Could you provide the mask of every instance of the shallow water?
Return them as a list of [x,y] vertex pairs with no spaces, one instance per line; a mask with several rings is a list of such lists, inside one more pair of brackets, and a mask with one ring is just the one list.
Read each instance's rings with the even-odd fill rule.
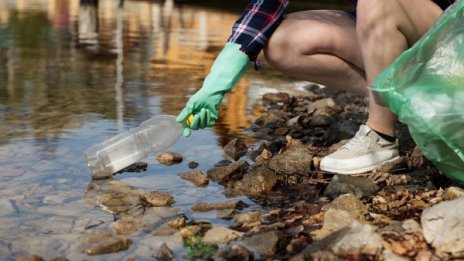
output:
[[[181,164],[167,167],[156,162],[154,154],[143,160],[149,164],[147,171],[140,173],[125,173],[107,181],[92,182],[83,155],[85,148],[135,126],[154,115],[169,114],[176,115],[182,108],[189,96],[197,90],[214,59],[229,34],[231,25],[238,14],[232,11],[176,3],[172,1],[116,1],[110,0],[90,1],[68,0],[0,0],[0,151],[0,260],[12,260],[20,256],[36,254],[48,259],[58,256],[65,256],[71,260],[119,260],[134,256],[140,259],[149,259],[162,242],[167,242],[174,251],[184,255],[179,236],[157,237],[141,232],[133,234],[134,243],[127,251],[94,257],[80,253],[78,239],[82,234],[93,229],[110,229],[114,216],[125,212],[135,202],[131,194],[144,190],[165,190],[173,194],[177,201],[172,208],[160,208],[153,213],[153,218],[162,219],[182,213],[193,219],[228,225],[227,221],[217,217],[218,213],[192,213],[189,208],[198,201],[226,201],[221,185],[213,184],[200,189],[178,177],[178,173],[188,171],[187,162],[194,161],[200,163],[198,170],[205,171],[224,158],[222,148],[229,141],[240,134],[240,130],[248,126],[253,116],[253,102],[265,92],[283,90],[297,91],[306,83],[291,81],[268,69],[260,73],[250,71],[225,100],[218,123],[214,128],[194,132],[190,138],[181,138],[170,150],[183,154],[184,160]],[[109,194],[124,202],[115,207],[106,205]],[[259,208],[246,198],[238,198],[251,205],[250,209]]]

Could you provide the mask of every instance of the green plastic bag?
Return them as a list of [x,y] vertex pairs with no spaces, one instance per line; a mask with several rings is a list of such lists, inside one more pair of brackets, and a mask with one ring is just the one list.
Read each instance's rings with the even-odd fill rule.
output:
[[440,171],[459,185],[464,186],[464,0],[460,0],[448,9],[427,33],[412,47],[401,55],[375,79],[371,87],[398,117],[400,121],[408,125],[411,135],[421,150],[424,156],[430,160],[438,167]]

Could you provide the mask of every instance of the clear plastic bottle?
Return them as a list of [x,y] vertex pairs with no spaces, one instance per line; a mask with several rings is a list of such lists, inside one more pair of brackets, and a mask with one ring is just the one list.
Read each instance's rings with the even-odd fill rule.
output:
[[181,135],[183,129],[181,124],[176,121],[176,117],[171,115],[161,115],[150,118],[137,127],[115,136],[99,144],[94,145],[85,151],[86,160],[91,170],[92,176],[95,179],[106,178],[128,166],[147,156],[151,153],[161,152],[175,143]]

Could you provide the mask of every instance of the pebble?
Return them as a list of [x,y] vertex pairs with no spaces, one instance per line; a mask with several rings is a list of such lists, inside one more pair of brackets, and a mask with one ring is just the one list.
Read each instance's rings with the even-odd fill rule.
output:
[[169,193],[164,191],[149,191],[145,192],[140,192],[139,194],[141,201],[148,203],[153,206],[158,207],[164,206],[168,206],[175,203],[176,202],[174,197]]
[[203,187],[209,184],[209,179],[200,171],[194,171],[196,172],[192,172],[180,173],[179,176],[183,179],[191,182],[194,184],[199,187]]
[[123,234],[125,235],[133,233],[143,228],[144,224],[138,219],[131,217],[128,218],[120,219],[115,222],[114,221],[113,227],[116,233],[119,234]]
[[192,161],[188,163],[188,167],[191,169],[194,169],[198,167],[199,165],[200,164],[194,161]]
[[180,154],[172,152],[166,152],[161,154],[155,159],[160,163],[168,166],[181,163],[183,160],[183,156]]

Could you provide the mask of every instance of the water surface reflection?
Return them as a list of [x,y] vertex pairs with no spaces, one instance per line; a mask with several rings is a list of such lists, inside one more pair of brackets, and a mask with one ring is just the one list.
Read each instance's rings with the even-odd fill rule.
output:
[[[110,229],[115,216],[115,206],[108,207],[107,201],[116,198],[123,205],[116,205],[116,211],[137,209],[133,198],[135,191],[155,189],[168,191],[176,197],[177,203],[170,209],[150,214],[160,219],[186,212],[191,217],[215,223],[227,222],[211,214],[195,214],[188,210],[197,201],[224,201],[222,187],[213,184],[200,189],[179,178],[176,174],[188,170],[187,163],[192,160],[201,164],[198,170],[204,171],[223,158],[221,146],[249,124],[253,101],[263,93],[277,88],[296,89],[301,83],[289,81],[269,69],[259,74],[251,71],[224,101],[220,120],[214,128],[194,132],[191,138],[183,138],[171,149],[184,155],[184,163],[166,168],[156,163],[153,156],[146,159],[149,165],[147,172],[117,176],[115,180],[90,183],[89,172],[83,160],[83,151],[91,145],[137,125],[151,116],[162,114],[176,114],[181,110],[189,96],[199,88],[213,61],[228,35],[231,25],[239,14],[228,11],[177,3],[172,0],[159,1],[67,0],[2,0],[0,6],[0,145],[0,260],[11,260],[22,255],[37,254],[47,259],[63,255],[72,260],[90,259],[78,251],[78,238],[92,228]],[[127,251],[107,256],[91,258],[96,260],[121,259],[130,256],[150,257],[163,241],[172,242],[173,250],[182,252],[177,236],[157,237],[144,233],[134,235],[135,244]]]

